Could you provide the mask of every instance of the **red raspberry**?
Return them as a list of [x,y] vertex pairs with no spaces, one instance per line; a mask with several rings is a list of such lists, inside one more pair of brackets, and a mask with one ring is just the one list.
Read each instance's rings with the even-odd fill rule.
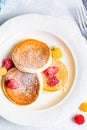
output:
[[45,70],[44,73],[47,78],[51,78],[55,76],[54,75],[58,72],[58,68],[55,66],[51,67],[50,67]]
[[13,67],[14,67],[14,63],[13,62],[10,58],[7,58],[3,60],[2,65],[4,67],[8,70]]
[[83,115],[81,114],[79,114],[75,116],[73,120],[75,120],[73,121],[79,125],[83,124],[85,121],[85,119]]
[[50,77],[48,84],[53,87],[59,83],[59,81],[56,77],[52,77],[51,79]]
[[7,86],[12,89],[16,89],[19,88],[19,84],[14,80],[16,79],[11,79],[7,82]]

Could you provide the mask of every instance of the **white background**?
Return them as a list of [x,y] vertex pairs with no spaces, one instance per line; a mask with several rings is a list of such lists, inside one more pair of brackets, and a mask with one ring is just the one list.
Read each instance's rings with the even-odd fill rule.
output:
[[[80,0],[7,0],[6,4],[3,8],[3,11],[1,15],[0,13],[0,24],[1,24],[10,18],[16,16],[23,14],[30,13],[34,13],[45,14],[55,16],[68,22],[75,22],[74,19],[75,14],[75,10],[77,7],[81,2]],[[49,125],[48,128],[41,128],[27,127],[16,125],[7,121],[0,117],[0,130],[87,130],[87,113],[85,113],[81,112],[77,107],[68,118],[61,122],[60,126],[50,127]],[[81,113],[85,116],[86,120],[86,123],[80,126],[75,124],[72,120],[72,116],[76,113]],[[86,101],[87,103],[87,98],[83,101]]]

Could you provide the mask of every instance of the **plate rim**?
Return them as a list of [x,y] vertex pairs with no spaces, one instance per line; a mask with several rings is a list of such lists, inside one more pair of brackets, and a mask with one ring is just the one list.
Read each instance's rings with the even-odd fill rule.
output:
[[[2,32],[2,29],[10,23],[14,21],[16,20],[14,19],[20,19],[20,18],[25,16],[25,15],[20,15],[22,16],[17,16],[13,18],[12,18],[4,23],[5,24],[2,24],[0,28],[1,28],[1,31],[0,32]],[[30,16],[34,17],[38,16],[36,17],[43,17],[51,19],[55,19],[56,20],[57,19],[58,21],[58,18],[55,18],[51,16],[49,16],[38,14],[27,14],[26,13],[26,18],[27,16],[30,17]],[[27,125],[31,126],[30,125],[30,123],[32,127],[32,125],[35,126],[43,126],[48,124],[43,123],[38,125],[36,124],[31,123],[33,122],[29,122],[29,125],[27,122]],[[12,121],[8,119],[6,119],[17,124],[24,125],[26,125],[26,122],[25,124],[23,124],[19,123],[21,122]],[[58,37],[66,43],[68,42],[66,41],[65,41],[59,34]],[[66,100],[69,96],[71,92],[71,90],[66,97],[64,99],[66,98]],[[73,52],[71,48],[70,51],[72,52],[72,53],[74,57],[75,57]],[[68,43],[68,47],[70,48],[72,47],[70,47]],[[3,115],[2,113],[1,117]],[[77,64],[76,61],[75,63]],[[61,20],[60,19],[60,21],[61,21]],[[74,59],[75,61],[75,58]],[[76,68],[77,68],[77,67],[76,66]],[[60,103],[61,103],[61,102],[60,101]],[[46,111],[47,111],[47,110],[46,109]],[[68,116],[68,115],[67,114],[67,116]],[[5,118],[5,117],[4,116],[4,118]],[[59,120],[59,122],[60,122],[60,121]],[[58,122],[57,121],[57,123],[58,123]]]

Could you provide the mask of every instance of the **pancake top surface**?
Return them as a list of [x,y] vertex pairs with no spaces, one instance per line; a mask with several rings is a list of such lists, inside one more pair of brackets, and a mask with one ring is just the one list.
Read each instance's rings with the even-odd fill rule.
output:
[[48,46],[44,43],[37,40],[31,39],[27,40],[26,40],[20,43],[14,50],[12,54],[12,58],[15,64],[17,64],[19,66],[25,67],[31,69],[37,69],[43,67],[48,61],[50,54],[50,50]]
[[[2,82],[4,91],[7,97],[12,101],[18,104],[19,105],[25,105],[30,104],[36,100],[39,94],[40,84],[40,82],[38,78],[37,74],[32,73],[28,73],[22,72],[15,68],[11,68],[13,69],[10,69],[6,75],[4,77]],[[6,84],[10,79],[14,79],[19,85],[20,86],[16,89],[9,88]]]

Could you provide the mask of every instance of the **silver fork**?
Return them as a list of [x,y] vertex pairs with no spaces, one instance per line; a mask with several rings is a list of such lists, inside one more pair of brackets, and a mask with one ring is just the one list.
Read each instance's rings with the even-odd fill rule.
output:
[[84,5],[80,5],[77,10],[77,18],[78,20],[77,21],[83,35],[84,36],[87,38],[87,11]]

